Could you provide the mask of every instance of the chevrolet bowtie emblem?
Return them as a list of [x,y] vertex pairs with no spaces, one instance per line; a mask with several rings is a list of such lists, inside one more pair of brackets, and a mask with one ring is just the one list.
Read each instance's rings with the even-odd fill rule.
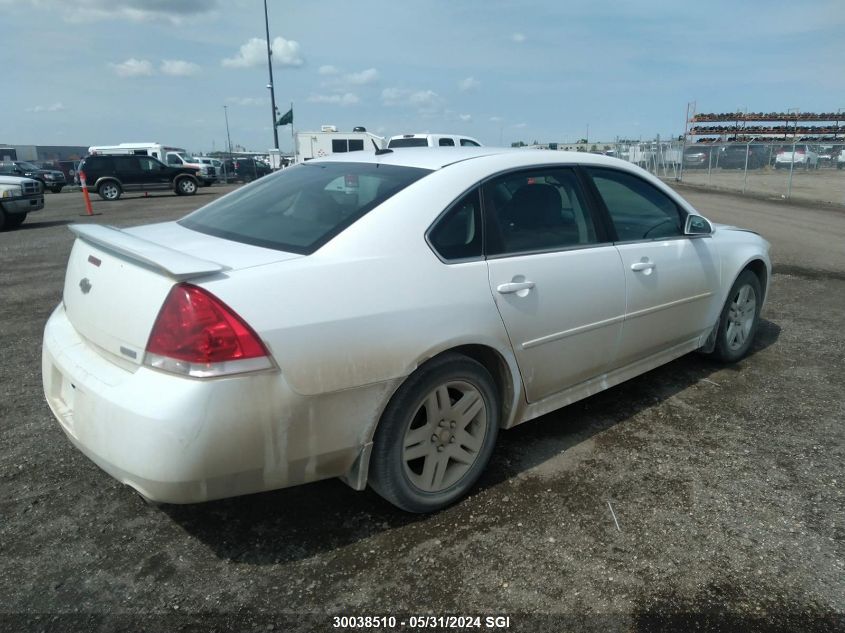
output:
[[83,294],[88,294],[93,286],[88,279],[89,278],[84,278],[79,282],[79,286]]

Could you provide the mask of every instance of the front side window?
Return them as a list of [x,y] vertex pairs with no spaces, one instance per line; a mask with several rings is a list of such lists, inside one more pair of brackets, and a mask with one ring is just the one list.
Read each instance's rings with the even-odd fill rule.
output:
[[364,143],[363,139],[350,139],[348,142],[348,148],[350,152],[357,151],[364,151]]
[[463,146],[479,147],[480,145],[476,142],[469,139],[460,139],[460,145]]
[[491,219],[488,235],[488,254],[506,254],[542,250],[551,250],[589,245],[597,242],[596,230],[573,170],[564,168],[546,168],[518,172],[498,177],[485,185],[485,203],[490,210],[488,215]]
[[590,175],[611,217],[619,241],[630,241],[659,239],[683,235],[684,218],[677,206],[668,196],[649,183],[634,175],[612,169],[586,168]]
[[431,230],[429,234],[429,241],[436,252],[445,260],[456,260],[480,257],[483,251],[479,189],[474,189],[455,204],[437,223]]
[[180,165],[181,161],[178,155],[172,154],[168,154],[167,159],[167,163],[171,165]]
[[274,249],[304,254],[312,253],[368,212],[412,183],[428,174],[430,170],[372,163],[355,163],[338,162],[302,164],[279,172],[216,200],[179,221],[181,225],[193,230],[235,241]]
[[455,146],[455,143],[453,139],[449,138],[440,138],[439,141],[439,146]]

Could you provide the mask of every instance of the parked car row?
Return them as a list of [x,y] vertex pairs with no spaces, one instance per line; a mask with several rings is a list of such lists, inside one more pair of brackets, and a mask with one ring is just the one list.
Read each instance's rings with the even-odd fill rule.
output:
[[778,169],[815,169],[836,164],[839,169],[845,168],[845,147],[841,148],[833,146],[816,146],[803,143],[778,145],[760,144],[733,143],[724,145],[697,144],[686,147],[683,155],[684,169],[702,168],[741,169],[759,169],[769,166]]

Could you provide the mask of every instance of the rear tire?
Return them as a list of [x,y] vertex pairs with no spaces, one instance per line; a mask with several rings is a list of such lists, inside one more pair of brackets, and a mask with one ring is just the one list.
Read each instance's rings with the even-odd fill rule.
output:
[[177,195],[194,195],[197,190],[197,183],[191,178],[187,177],[178,178],[174,188]]
[[101,184],[100,184],[97,190],[99,196],[106,201],[114,201],[119,199],[122,193],[121,187],[115,181],[107,181]]
[[494,381],[483,365],[463,355],[448,353],[429,361],[410,376],[392,397],[380,421],[374,440],[369,476],[370,486],[387,501],[408,512],[423,513],[436,511],[446,507],[464,496],[477,481],[490,459],[496,440],[500,419],[499,399]]
[[745,270],[739,276],[731,288],[721,314],[712,357],[726,363],[736,362],[746,356],[749,351],[758,327],[763,295],[759,279],[751,270]]

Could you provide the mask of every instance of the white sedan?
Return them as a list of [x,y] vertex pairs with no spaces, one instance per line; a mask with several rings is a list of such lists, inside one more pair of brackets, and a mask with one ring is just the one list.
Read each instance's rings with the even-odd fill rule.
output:
[[697,349],[726,362],[743,358],[751,346],[770,279],[769,244],[755,233],[709,222],[675,192],[641,169],[619,160],[591,154],[486,148],[430,148],[341,155],[287,169],[228,194],[180,220],[121,230],[103,226],[77,224],[61,302],[46,324],[43,348],[43,383],[47,402],[70,440],[104,470],[155,502],[188,503],[269,490],[338,476],[359,491],[369,485],[387,500],[411,512],[435,511],[465,496],[489,461],[498,432],[608,388]]

